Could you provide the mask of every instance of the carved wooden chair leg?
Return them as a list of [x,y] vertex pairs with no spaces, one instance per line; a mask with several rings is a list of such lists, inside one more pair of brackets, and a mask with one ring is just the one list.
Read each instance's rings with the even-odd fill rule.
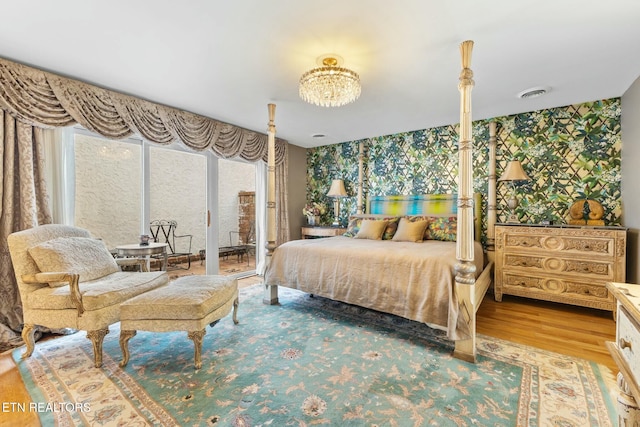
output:
[[124,367],[127,365],[129,358],[128,341],[137,334],[136,330],[121,330],[119,340],[119,342],[123,358],[119,365],[120,367]]
[[31,356],[35,348],[35,336],[34,338],[35,330],[35,324],[24,324],[21,335],[23,340],[26,345],[26,351],[22,354],[21,358],[26,358]]
[[94,364],[96,368],[100,368],[102,365],[102,346],[104,338],[109,332],[108,328],[97,330],[87,331],[87,337],[92,341],[94,354]]
[[234,300],[233,307],[233,320],[234,324],[238,324],[239,322],[237,318],[237,314],[239,303],[239,298],[237,298]]
[[194,363],[196,369],[200,369],[202,365],[201,358],[201,353],[203,338],[206,333],[205,329],[198,331],[192,331],[188,332],[188,338],[194,342]]

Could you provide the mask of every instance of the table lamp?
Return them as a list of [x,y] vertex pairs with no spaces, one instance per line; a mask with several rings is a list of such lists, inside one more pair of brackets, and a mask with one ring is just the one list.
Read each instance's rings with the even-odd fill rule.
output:
[[334,198],[334,220],[332,226],[336,227],[340,226],[339,218],[340,202],[339,203],[340,198],[347,197],[347,194],[345,188],[344,183],[342,179],[334,179],[328,192],[327,196]]
[[507,205],[510,211],[510,215],[508,216],[507,223],[520,223],[515,211],[519,203],[516,193],[515,183],[521,181],[527,181],[530,179],[524,170],[520,161],[518,160],[512,160],[507,165],[502,175],[497,181],[511,182],[511,193],[507,201]]

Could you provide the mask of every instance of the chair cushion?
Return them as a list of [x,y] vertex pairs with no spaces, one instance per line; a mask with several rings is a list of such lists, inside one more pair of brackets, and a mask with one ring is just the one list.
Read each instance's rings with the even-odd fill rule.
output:
[[[79,285],[84,307],[87,311],[96,310],[114,305],[119,304],[140,294],[164,285],[168,284],[168,275],[162,271],[157,272],[117,272],[89,282],[84,282]],[[65,309],[76,309],[71,299],[69,285],[53,288],[45,287],[27,294],[27,304],[30,309],[60,310]]]
[[133,299],[128,301],[121,306],[121,320],[144,320],[148,319],[161,320],[178,320],[201,319],[220,307],[236,296],[237,292],[237,280],[222,276],[203,275],[205,276],[185,276],[177,279],[166,286],[140,295]]
[[[41,272],[64,272],[80,274],[79,282],[91,281],[116,272],[120,270],[113,257],[103,242],[96,239],[84,237],[59,237],[39,244],[29,248],[28,252],[35,262]],[[48,283],[52,287],[65,286],[65,283]]]

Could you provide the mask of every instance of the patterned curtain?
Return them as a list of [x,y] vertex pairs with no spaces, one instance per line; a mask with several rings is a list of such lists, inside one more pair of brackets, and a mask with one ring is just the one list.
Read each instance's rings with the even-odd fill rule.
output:
[[[210,149],[218,156],[224,158],[239,157],[249,161],[267,160],[267,135],[259,133],[195,114],[151,102],[29,67],[0,58],[0,107],[26,123],[44,127],[63,127],[78,123],[87,129],[111,139],[123,139],[136,133],[151,142],[166,145],[178,140],[190,148],[200,151]],[[286,156],[287,142],[276,138],[276,165],[282,164]]]
[[52,222],[49,209],[44,174],[43,140],[46,130],[23,123],[0,109],[0,128],[2,168],[2,185],[0,192],[0,350],[8,343],[9,347],[22,343],[16,332],[20,331],[22,320],[22,306],[7,244],[7,236],[13,232]]
[[[5,119],[3,135],[3,146],[2,241],[1,299],[0,322],[16,331],[22,321],[21,307],[5,239],[11,232],[51,222],[42,170],[42,148],[39,142],[44,128],[66,127],[77,123],[90,130],[111,139],[121,139],[136,133],[151,142],[165,145],[177,141],[195,150],[210,150],[219,157],[228,158],[239,157],[249,161],[268,161],[268,139],[266,135],[185,111],[176,109],[80,82],[0,58],[0,108]],[[275,154],[278,195],[277,220],[281,231],[279,241],[288,240],[287,179],[287,160],[288,143],[277,137]]]
[[288,175],[288,160],[286,156],[283,160],[282,167],[276,167],[275,187],[276,189],[276,225],[277,229],[276,244],[278,246],[290,240],[288,209],[288,193],[287,189]]

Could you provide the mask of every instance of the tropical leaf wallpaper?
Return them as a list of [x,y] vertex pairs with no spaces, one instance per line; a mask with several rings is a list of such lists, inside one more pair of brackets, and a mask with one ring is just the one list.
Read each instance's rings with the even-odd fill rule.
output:
[[[621,225],[621,103],[619,98],[610,99],[495,118],[497,125],[497,177],[501,175],[509,160],[519,159],[531,180],[515,185],[520,202],[516,212],[521,222],[538,223],[544,219],[566,224],[570,205],[579,199],[587,198],[599,201],[605,209],[605,225]],[[365,175],[364,196],[377,195],[440,193],[455,193],[457,189],[458,157],[457,151],[458,124],[365,139]],[[332,179],[342,178],[350,196],[341,200],[341,223],[346,225],[349,215],[356,213],[358,173],[359,140],[315,148],[307,150],[307,201],[323,203],[329,208],[322,218],[322,224],[331,224],[333,216],[333,200],[326,196]],[[487,206],[489,120],[473,122],[474,154],[474,190],[483,194],[483,213]],[[512,188],[508,183],[497,184],[497,206],[498,222],[504,222],[509,214],[505,200]]]

